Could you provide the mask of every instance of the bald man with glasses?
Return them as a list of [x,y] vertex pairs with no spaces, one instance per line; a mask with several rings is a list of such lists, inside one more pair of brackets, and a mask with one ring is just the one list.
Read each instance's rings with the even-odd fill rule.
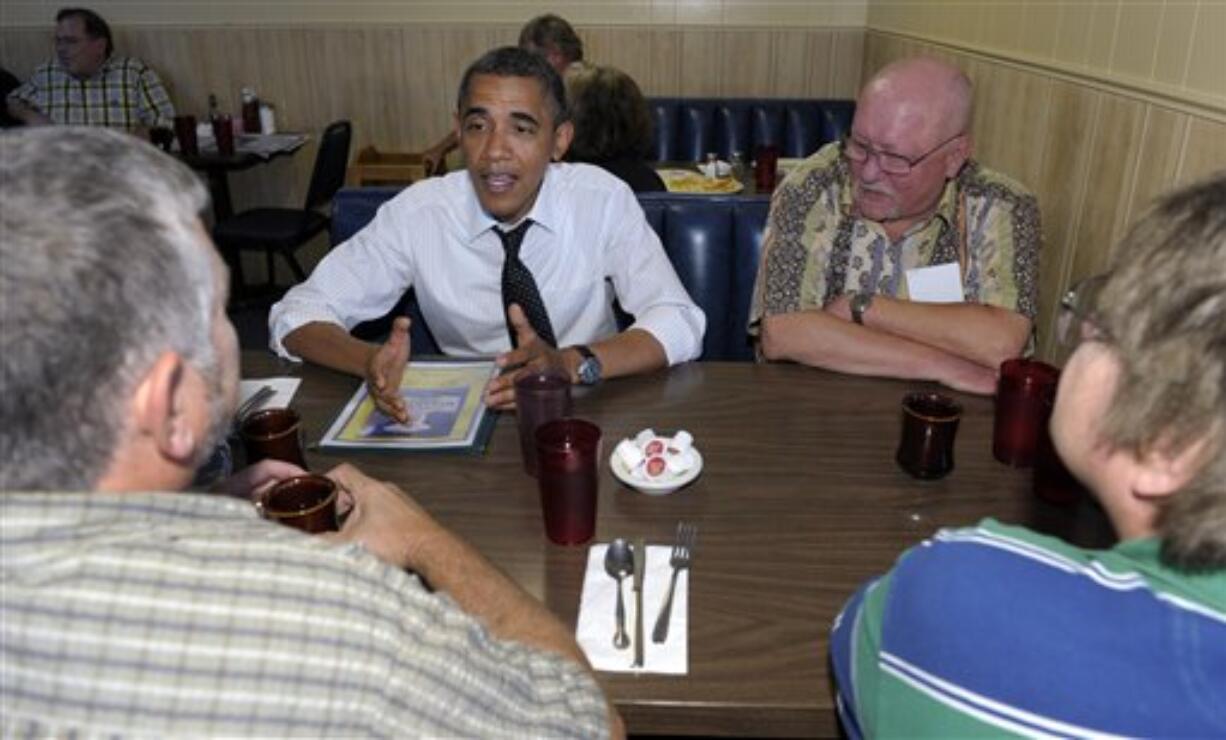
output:
[[760,356],[856,374],[937,381],[955,389],[984,394],[994,393],[999,363],[1024,351],[1029,341],[1038,301],[1036,281],[1041,234],[1037,201],[1020,184],[971,160],[972,84],[957,68],[930,58],[913,58],[884,67],[862,90],[849,136],[820,150],[790,174],[773,196],[748,331],[758,339]]

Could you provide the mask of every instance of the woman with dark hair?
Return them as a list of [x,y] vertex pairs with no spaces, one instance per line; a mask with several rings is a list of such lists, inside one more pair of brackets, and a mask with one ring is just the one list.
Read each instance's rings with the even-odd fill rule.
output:
[[646,101],[634,80],[620,69],[604,66],[575,66],[567,73],[567,85],[575,134],[569,152],[569,160],[598,165],[625,181],[634,192],[665,191],[665,185],[658,175],[646,162],[653,144],[653,127]]

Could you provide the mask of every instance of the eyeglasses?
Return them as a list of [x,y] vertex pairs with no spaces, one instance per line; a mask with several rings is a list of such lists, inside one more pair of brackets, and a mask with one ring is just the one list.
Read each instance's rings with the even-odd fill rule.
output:
[[1060,303],[1060,312],[1057,322],[1057,340],[1060,345],[1071,350],[1084,341],[1109,341],[1111,337],[1108,331],[1103,327],[1096,311],[1099,296],[1109,277],[1109,272],[1083,279],[1065,293]]
[[876,156],[880,168],[883,172],[893,175],[908,175],[913,168],[947,144],[962,136],[962,131],[939,143],[918,157],[910,158],[903,155],[878,150],[860,141],[849,135],[844,135],[842,142],[842,150],[845,157],[852,162],[859,164],[866,162],[870,156]]

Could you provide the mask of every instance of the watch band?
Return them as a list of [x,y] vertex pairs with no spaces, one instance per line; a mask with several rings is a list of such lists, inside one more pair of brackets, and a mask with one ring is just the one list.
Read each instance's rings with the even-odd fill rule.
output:
[[868,292],[861,291],[854,294],[850,301],[850,309],[852,321],[857,324],[863,325],[863,318],[864,314],[872,304],[874,295]]

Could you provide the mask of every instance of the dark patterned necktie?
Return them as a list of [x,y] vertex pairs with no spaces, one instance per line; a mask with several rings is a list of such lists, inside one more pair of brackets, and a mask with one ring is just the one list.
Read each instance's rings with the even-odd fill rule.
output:
[[[549,317],[532,274],[519,258],[519,251],[526,231],[532,224],[531,220],[526,220],[513,230],[508,232],[494,228],[505,248],[505,258],[501,278],[501,287],[505,318],[509,306],[514,303],[520,306],[533,329],[540,338],[551,346],[556,347],[556,341]],[[518,339],[509,319],[506,319],[512,347],[518,347]]]

